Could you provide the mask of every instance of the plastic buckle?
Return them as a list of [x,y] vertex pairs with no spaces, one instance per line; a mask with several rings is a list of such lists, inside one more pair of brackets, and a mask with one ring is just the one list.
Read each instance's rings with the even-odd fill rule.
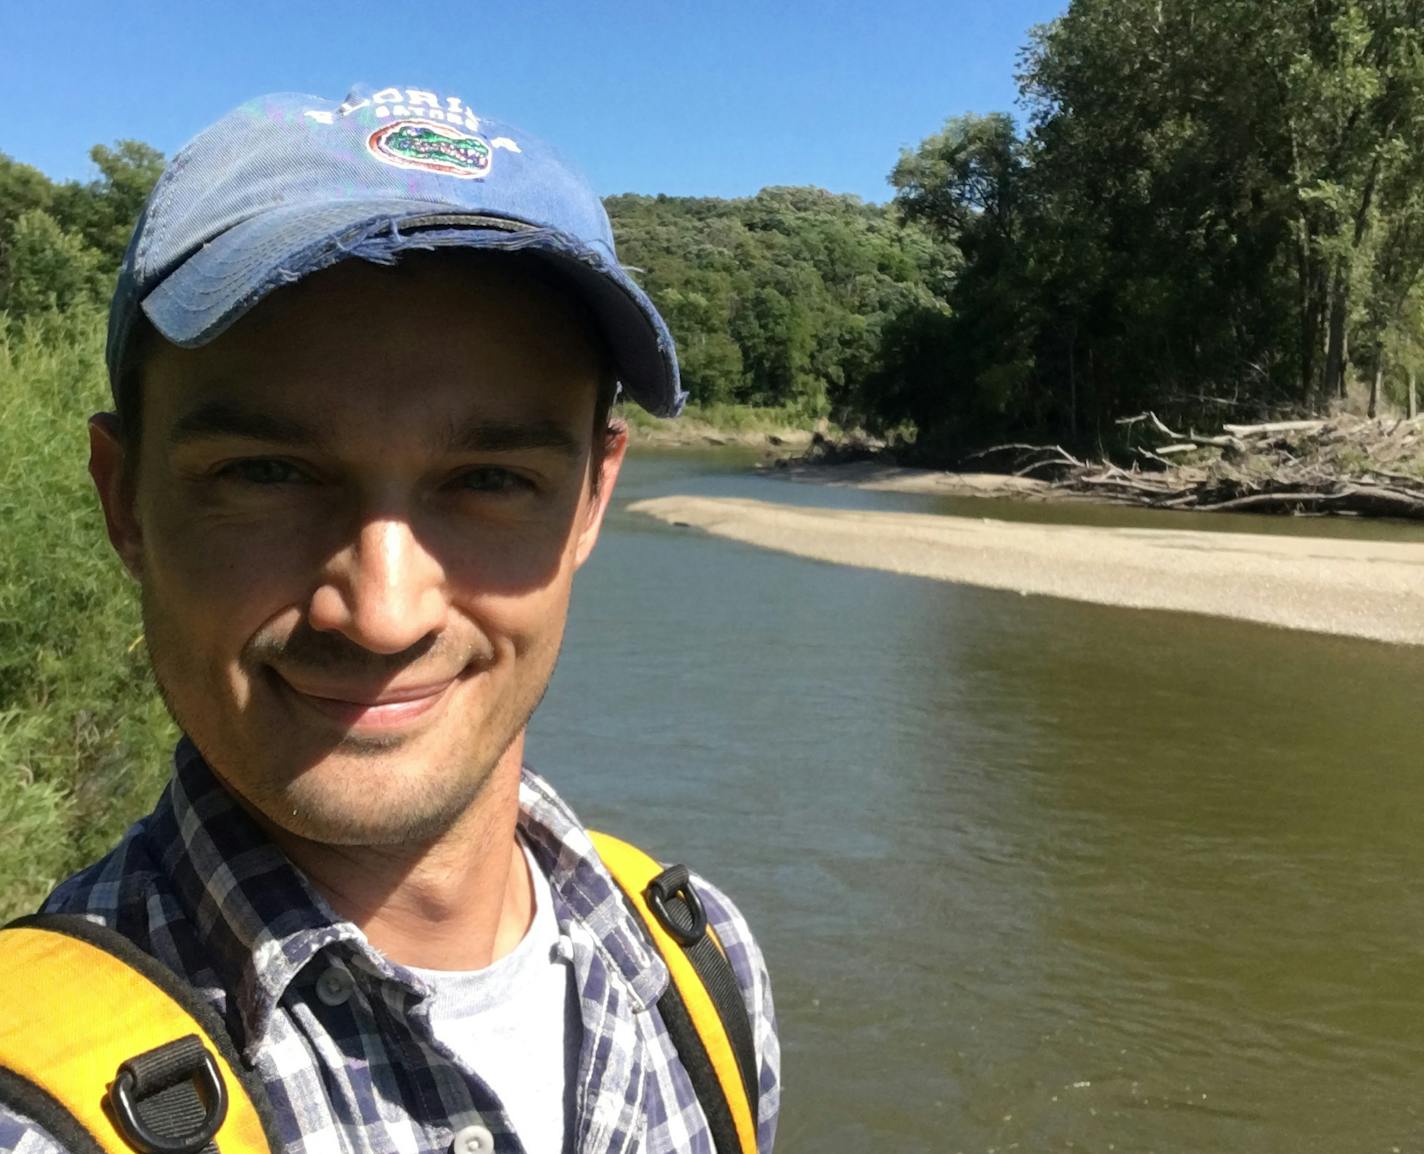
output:
[[136,1075],[127,1063],[120,1067],[110,1092],[110,1099],[117,1128],[123,1138],[141,1154],[198,1154],[212,1141],[225,1120],[228,1106],[226,1089],[213,1055],[204,1048],[202,1064],[192,1073],[198,1092],[205,1103],[207,1111],[200,1128],[185,1135],[169,1136],[155,1134],[144,1122],[138,1113],[139,1101],[135,1096]]
[[[693,947],[705,937],[708,923],[705,909],[689,880],[689,874],[686,866],[674,865],[650,881],[645,893],[647,904],[669,935],[683,947]],[[670,913],[668,903],[679,896],[692,922],[690,927],[680,924]]]

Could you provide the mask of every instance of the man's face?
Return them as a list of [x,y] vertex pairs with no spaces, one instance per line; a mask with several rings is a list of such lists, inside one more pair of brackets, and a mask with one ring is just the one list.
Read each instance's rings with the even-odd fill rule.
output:
[[128,496],[114,434],[95,422],[93,463],[113,541],[141,585],[146,639],[159,683],[177,720],[229,786],[277,826],[328,843],[385,844],[428,839],[448,829],[478,795],[496,765],[518,763],[524,726],[553,673],[575,570],[590,553],[622,458],[623,440],[611,445],[591,485],[594,410],[601,362],[587,323],[562,295],[495,262],[473,263],[445,254],[382,269],[351,260],[274,294],[220,338],[197,350],[158,347],[145,364],[142,437],[135,490]]

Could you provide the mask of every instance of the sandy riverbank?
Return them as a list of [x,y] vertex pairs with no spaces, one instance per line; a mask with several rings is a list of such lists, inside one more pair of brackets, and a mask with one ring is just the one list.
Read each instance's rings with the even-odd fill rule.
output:
[[993,473],[964,473],[899,467],[874,461],[864,461],[844,464],[823,464],[792,462],[777,465],[771,474],[792,481],[837,486],[849,486],[868,490],[928,494],[943,496],[1003,497],[1030,499],[1051,496],[1061,499],[1066,495],[1056,491],[1043,480]]
[[1027,524],[926,514],[801,508],[757,501],[674,496],[638,502],[630,508],[637,512],[753,545],[820,560],[1028,594],[1046,595],[1117,606],[1190,611],[1292,628],[1411,644],[1424,644],[1424,546],[1400,543],[1301,537]]

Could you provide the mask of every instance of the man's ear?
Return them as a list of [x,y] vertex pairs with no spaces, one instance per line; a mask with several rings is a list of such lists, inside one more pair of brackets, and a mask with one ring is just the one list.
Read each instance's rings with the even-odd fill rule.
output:
[[584,523],[580,530],[575,556],[575,566],[581,566],[592,552],[627,450],[628,437],[626,424],[620,421],[611,422],[607,432],[603,455],[599,467],[596,488],[591,491]]
[[103,508],[109,540],[130,574],[137,579],[141,574],[142,540],[141,529],[136,510],[135,491],[130,470],[136,468],[137,462],[129,461],[120,435],[117,414],[106,412],[93,415],[88,422],[90,447],[89,470]]

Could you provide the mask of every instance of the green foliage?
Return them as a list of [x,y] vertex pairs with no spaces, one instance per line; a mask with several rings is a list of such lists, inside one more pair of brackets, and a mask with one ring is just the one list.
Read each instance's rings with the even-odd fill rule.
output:
[[843,418],[875,414],[875,399],[864,391],[867,379],[877,361],[885,325],[904,311],[933,305],[932,282],[944,263],[925,233],[913,225],[903,226],[892,211],[814,188],[769,188],[750,198],[733,200],[622,195],[606,200],[624,262],[633,268],[662,312],[677,341],[684,382],[695,403],[790,407],[805,421],[834,413]]
[[909,388],[907,408],[886,415],[907,418],[922,427],[941,425],[972,432],[972,437],[995,437],[1016,423],[1019,412],[1031,408],[1033,309],[1026,248],[1022,238],[1027,157],[1009,116],[957,117],[913,152],[904,152],[890,178],[906,220],[920,224],[941,241],[956,270],[944,308],[918,311],[896,334],[895,353],[900,378]]
[[1424,10],[1418,0],[1158,0],[1073,0],[1063,17],[1035,31],[1022,59],[1020,86],[1030,120],[1021,136],[1006,116],[958,118],[902,158],[892,177],[904,216],[919,223],[962,265],[945,293],[950,319],[932,324],[942,356],[939,388],[916,380],[908,392],[941,398],[938,416],[921,404],[916,419],[946,445],[1018,434],[1098,446],[1111,439],[1114,418],[1149,407],[1191,425],[1288,406],[1315,409],[1342,392],[1352,361],[1365,373],[1414,342],[1401,331],[1419,322],[1407,304],[1424,268]]
[[6,548],[0,551],[0,761],[7,769],[0,777],[0,920],[32,908],[54,882],[111,846],[128,821],[153,800],[167,772],[167,747],[173,738],[147,673],[135,596],[105,542],[103,525],[86,471],[85,417],[107,403],[102,362],[104,317],[91,307],[33,318],[0,343],[0,522],[6,526]]
[[103,354],[105,319],[98,306],[106,302],[132,223],[161,167],[162,157],[149,147],[122,141],[116,148],[92,150],[101,177],[87,184],[53,184],[35,170],[0,155],[0,522],[6,526],[6,548],[0,552],[0,761],[7,769],[0,777],[0,921],[31,909],[59,879],[107,851],[134,815],[151,804],[166,774],[172,729],[152,686],[142,648],[136,600],[104,540],[103,525],[83,463],[86,455],[85,418],[108,404]]
[[134,224],[150,191],[163,169],[164,156],[148,144],[124,139],[111,149],[99,144],[90,150],[90,157],[101,173],[97,180],[84,184],[71,182],[56,188],[53,213],[66,229],[83,237],[86,244],[95,251],[110,269],[116,269],[123,255]]
[[775,434],[805,429],[805,415],[797,409],[782,407],[762,407],[720,402],[709,404],[688,403],[677,420],[670,425],[665,419],[652,416],[635,404],[620,405],[616,413],[634,430],[647,430],[655,433],[700,427],[710,433],[738,433]]
[[943,130],[922,142],[917,150],[904,150],[890,179],[907,219],[920,222],[974,259],[984,250],[1011,244],[1020,222],[1018,210],[1026,164],[1023,145],[1009,116],[1001,113],[985,116],[970,115],[950,119]]
[[19,163],[0,152],[0,237],[8,236],[15,220],[23,213],[33,210],[49,211],[54,198],[54,187],[47,177],[33,167]]
[[133,225],[164,165],[163,155],[144,143],[120,140],[113,149],[97,145],[89,153],[101,175],[94,182],[53,184],[40,172],[0,154],[0,309],[14,322],[47,312],[85,306],[107,300]]
[[5,260],[0,269],[0,301],[7,312],[19,319],[51,311],[98,303],[106,294],[110,277],[102,270],[100,257],[78,235],[64,231],[50,214],[38,208],[22,212],[10,226],[4,245]]

